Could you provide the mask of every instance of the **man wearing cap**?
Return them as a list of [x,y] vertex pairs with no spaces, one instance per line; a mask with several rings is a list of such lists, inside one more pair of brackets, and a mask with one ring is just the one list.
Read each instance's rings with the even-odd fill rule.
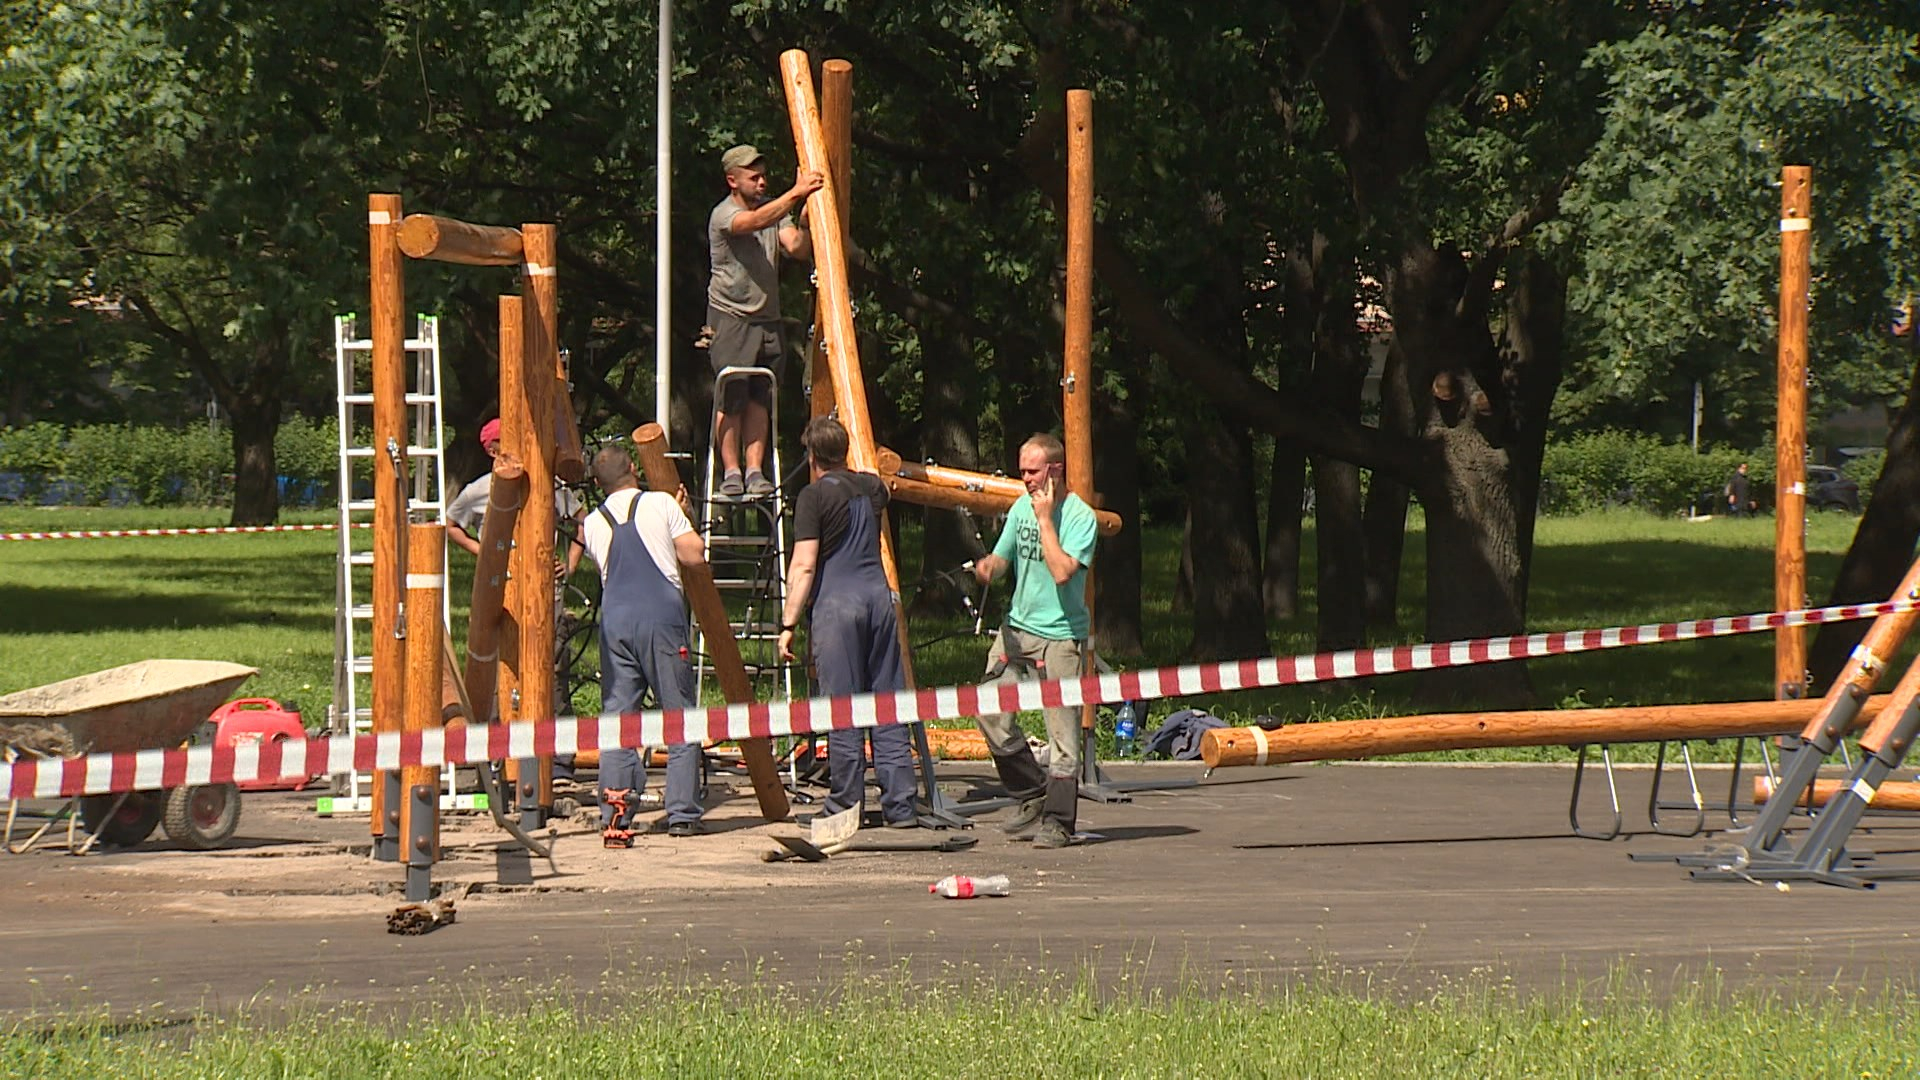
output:
[[[446,508],[447,538],[470,555],[479,556],[479,540],[490,495],[492,472],[490,467],[464,487]],[[554,495],[557,518],[579,521],[583,509],[577,496],[567,488],[556,488]],[[480,430],[479,441],[490,459],[497,457],[501,440],[501,421],[496,418],[486,422]],[[577,535],[569,542],[564,574],[569,577],[578,566],[583,550]]]
[[[729,192],[713,209],[708,226],[711,271],[706,332],[710,361],[716,374],[728,366],[758,366],[780,371],[784,354],[779,297],[778,264],[781,253],[798,260],[809,260],[812,252],[803,202],[825,182],[819,173],[803,172],[787,192],[769,199],[764,157],[754,146],[742,145],[727,150],[720,158]],[[770,425],[771,385],[765,377],[730,381],[717,405],[716,426],[723,471],[719,494],[728,497],[768,495],[774,484],[763,474]],[[803,207],[797,221],[791,214],[796,206]]]
[[[640,712],[643,695],[651,688],[661,708],[688,708],[698,705],[695,677],[688,658],[689,628],[679,568],[705,565],[704,544],[673,495],[657,491],[642,492],[631,458],[623,447],[607,446],[596,454],[591,465],[595,480],[608,496],[581,528],[584,542],[602,577],[600,644],[603,713]],[[645,763],[633,747],[604,749],[600,761],[604,845],[612,848],[631,847],[633,803],[645,783]],[[702,746],[695,741],[669,746],[665,791],[666,827],[669,836],[692,836],[699,832],[702,808],[698,800]]]

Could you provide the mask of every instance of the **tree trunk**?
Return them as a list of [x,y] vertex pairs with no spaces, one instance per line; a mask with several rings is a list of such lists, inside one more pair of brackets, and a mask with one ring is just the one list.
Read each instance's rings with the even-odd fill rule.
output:
[[[1894,416],[1882,468],[1852,542],[1844,558],[1827,602],[1831,604],[1861,603],[1885,600],[1890,596],[1913,561],[1916,540],[1920,540],[1920,411],[1920,357],[1917,353],[1906,402]],[[1813,641],[1808,660],[1815,690],[1823,690],[1836,676],[1870,624],[1864,620],[1822,625]]]
[[[1376,470],[1369,477],[1363,526],[1366,557],[1366,618],[1370,627],[1390,630],[1397,627],[1398,592],[1404,553],[1409,492],[1408,486]],[[1380,429],[1398,435],[1412,435],[1412,408],[1407,386],[1404,361],[1396,340],[1390,347],[1380,385]]]
[[1183,518],[1180,547],[1173,594],[1170,600],[1170,612],[1176,615],[1191,614],[1194,609],[1194,582],[1193,559],[1194,527],[1192,506],[1190,500]]
[[1264,655],[1268,650],[1264,612],[1260,597],[1260,541],[1253,493],[1251,435],[1244,425],[1211,412],[1194,427],[1190,471],[1193,634],[1188,653],[1196,659],[1225,659]]
[[1262,587],[1263,606],[1268,620],[1276,624],[1290,621],[1298,614],[1303,505],[1305,489],[1305,455],[1284,440],[1275,440],[1269,493]]
[[1365,558],[1359,468],[1352,464],[1315,455],[1312,465],[1315,500],[1317,593],[1316,604],[1317,648],[1328,651],[1356,648],[1365,643]]
[[1143,651],[1142,610],[1143,551],[1138,459],[1137,430],[1128,403],[1103,394],[1094,397],[1095,489],[1105,507],[1119,514],[1124,525],[1118,535],[1100,540],[1094,575],[1095,590],[1094,631],[1102,656],[1139,656]]
[[279,500],[274,440],[281,418],[281,399],[276,395],[241,394],[228,403],[235,468],[235,481],[231,525],[272,525],[277,519]]
[[[971,470],[978,469],[977,428],[978,409],[969,408],[967,388],[959,373],[973,371],[971,338],[935,330],[919,334],[925,362],[923,366],[923,412],[920,428],[923,455],[942,465]],[[972,580],[934,577],[984,553],[979,523],[961,511],[926,508],[922,538],[922,582],[912,604],[914,614],[959,611],[961,587],[973,588]]]

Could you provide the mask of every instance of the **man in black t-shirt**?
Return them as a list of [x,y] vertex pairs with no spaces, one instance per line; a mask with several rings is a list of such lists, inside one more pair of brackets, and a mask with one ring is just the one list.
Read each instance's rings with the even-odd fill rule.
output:
[[[783,660],[794,661],[793,641],[800,617],[809,613],[809,638],[819,693],[833,696],[901,690],[905,685],[893,596],[880,559],[879,530],[888,492],[878,475],[847,471],[848,434],[841,423],[822,416],[809,422],[800,439],[809,456],[810,483],[796,499],[795,543],[777,648]],[[885,825],[898,828],[916,827],[915,784],[910,740],[903,726],[892,724],[865,729],[838,729],[828,732],[830,793],[823,808],[829,815],[864,805],[866,745],[869,736]]]
[[1751,494],[1747,462],[1741,462],[1726,484],[1724,493],[1730,514],[1735,517],[1752,516],[1757,508]]

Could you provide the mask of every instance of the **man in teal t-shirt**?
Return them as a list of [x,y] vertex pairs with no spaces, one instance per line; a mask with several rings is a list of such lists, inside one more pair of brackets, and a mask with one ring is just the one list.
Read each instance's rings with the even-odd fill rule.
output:
[[[1085,600],[1086,574],[1094,553],[1098,530],[1093,510],[1064,488],[1064,445],[1050,434],[1036,434],[1019,449],[1019,469],[1028,493],[1015,502],[993,553],[975,562],[974,575],[985,583],[1010,566],[1015,580],[1009,613],[988,658],[986,675],[989,681],[1010,681],[1026,676],[1050,679],[1079,677],[1089,621]],[[977,717],[999,775],[1018,807],[1002,828],[1016,836],[1032,834],[1035,847],[1063,847],[1071,842],[1076,822],[1080,744],[1079,709],[1066,707],[1044,709],[1051,758],[1043,772],[1012,713]]]

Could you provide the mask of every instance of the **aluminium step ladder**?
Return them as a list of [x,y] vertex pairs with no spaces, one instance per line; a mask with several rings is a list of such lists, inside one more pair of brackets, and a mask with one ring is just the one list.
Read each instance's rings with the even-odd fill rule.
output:
[[[354,337],[354,315],[335,317],[339,503],[335,633],[334,700],[329,712],[329,731],[340,736],[371,732],[372,626],[372,529],[359,527],[372,522],[374,506],[370,483],[387,461],[386,450],[362,442],[372,425],[372,395],[366,384],[370,381],[371,339]],[[405,448],[412,485],[407,508],[408,519],[444,520],[446,496],[442,432],[444,424],[438,316],[419,315],[416,336],[405,341],[405,352],[414,359],[412,385],[406,397],[410,444]],[[318,798],[315,811],[322,815],[371,813],[373,780],[369,773],[352,772],[333,775],[332,794]],[[443,774],[441,809],[484,809],[484,796],[457,795],[454,786],[455,769],[448,767]],[[450,599],[443,590],[443,621],[450,614]]]

